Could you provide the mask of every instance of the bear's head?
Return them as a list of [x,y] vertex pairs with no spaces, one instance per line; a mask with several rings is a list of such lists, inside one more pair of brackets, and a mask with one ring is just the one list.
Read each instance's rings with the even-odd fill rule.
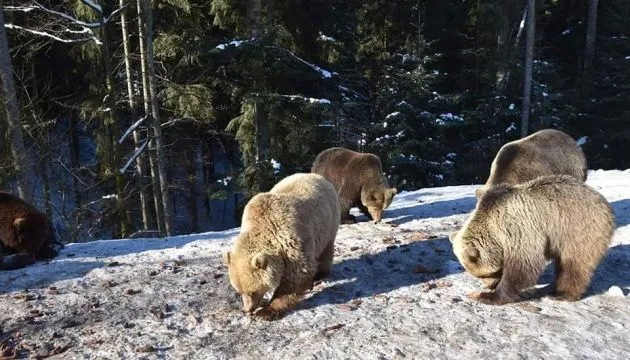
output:
[[24,250],[27,250],[32,253],[36,253],[45,246],[51,242],[52,237],[52,233],[50,225],[47,220],[43,215],[28,215],[30,216],[19,217],[15,219],[13,223],[15,231],[15,237],[20,248]]
[[491,233],[483,224],[477,223],[475,218],[476,214],[474,213],[459,231],[452,232],[449,237],[453,247],[453,251],[464,268],[471,274],[483,280],[487,284],[491,284],[496,282],[502,277],[503,263],[503,250]]
[[388,208],[397,192],[398,192],[396,188],[377,187],[375,188],[363,187],[361,193],[361,202],[367,209],[369,213],[375,222],[381,221],[383,211]]
[[243,309],[245,313],[251,314],[258,308],[265,305],[262,299],[271,300],[280,283],[284,269],[284,261],[280,255],[261,252],[251,252],[237,246],[231,251],[224,252],[224,260],[228,267],[230,282],[233,288],[241,295],[243,303]]

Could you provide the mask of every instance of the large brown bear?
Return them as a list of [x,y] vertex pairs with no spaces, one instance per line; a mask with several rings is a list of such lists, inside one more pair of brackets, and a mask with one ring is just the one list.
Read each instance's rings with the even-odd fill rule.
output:
[[489,186],[504,183],[513,185],[523,183],[544,175],[569,175],[584,182],[587,176],[587,162],[581,148],[572,137],[562,131],[551,129],[545,129],[518,140],[510,142],[502,146],[492,163],[490,173],[485,186]]
[[486,188],[481,192],[475,209],[459,231],[450,235],[454,252],[465,269],[473,275],[482,279],[493,292],[476,293],[471,296],[486,303],[499,304],[518,301],[520,291],[534,285],[546,264],[546,260],[553,260],[555,267],[554,291],[557,298],[572,301],[579,300],[589,285],[593,273],[609,247],[615,227],[613,212],[606,199],[593,189],[573,177],[565,175],[542,176],[520,185],[503,184]]
[[56,255],[56,251],[53,247],[54,239],[51,226],[46,216],[35,208],[18,197],[6,192],[0,192],[0,270],[7,270],[20,268],[33,263],[37,259],[46,259]]
[[302,293],[312,287],[313,281],[328,275],[332,267],[335,239],[340,221],[339,199],[333,185],[320,175],[303,173],[289,176],[277,183],[269,192],[257,194],[249,201],[244,210],[241,231],[231,251],[224,253],[224,261],[228,265],[230,281],[235,290],[242,296],[244,312],[251,314],[262,305],[262,299],[271,294],[272,301],[255,315],[268,319],[281,316],[285,311],[296,304]]
[[382,219],[383,211],[390,205],[397,190],[396,188],[388,188],[388,183],[383,174],[380,159],[374,154],[356,152],[343,148],[338,147],[325,150],[317,156],[310,171],[322,175],[334,185],[338,192],[341,203],[341,213],[342,223],[355,223],[355,218],[349,212],[351,208],[356,206],[368,217],[378,222]]

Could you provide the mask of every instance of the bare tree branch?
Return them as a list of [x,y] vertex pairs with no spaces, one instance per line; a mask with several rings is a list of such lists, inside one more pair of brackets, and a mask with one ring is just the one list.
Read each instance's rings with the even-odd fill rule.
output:
[[81,43],[85,42],[94,41],[98,45],[102,45],[102,42],[95,36],[87,38],[77,39],[65,39],[44,31],[40,31],[27,28],[12,24],[7,23],[4,28],[22,31],[36,35],[44,36],[63,43]]

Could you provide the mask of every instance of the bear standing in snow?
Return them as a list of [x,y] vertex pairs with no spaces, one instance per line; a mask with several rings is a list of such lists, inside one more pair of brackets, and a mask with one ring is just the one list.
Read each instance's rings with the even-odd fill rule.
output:
[[383,175],[380,159],[374,154],[356,152],[343,148],[338,147],[328,149],[318,154],[310,171],[322,175],[334,185],[338,192],[341,205],[341,217],[343,223],[355,223],[355,218],[348,213],[352,207],[357,206],[367,216],[377,222],[381,220],[383,211],[390,205],[398,189],[388,187],[387,181]]
[[33,263],[37,259],[46,259],[55,256],[56,252],[52,246],[53,238],[51,226],[46,216],[35,208],[18,197],[6,192],[0,192],[0,269],[5,270],[20,268]]
[[255,314],[265,318],[276,318],[298,302],[301,294],[312,287],[313,281],[328,275],[332,267],[335,239],[340,221],[339,199],[333,185],[320,175],[300,173],[289,176],[277,183],[269,192],[257,194],[249,201],[244,210],[241,231],[231,251],[224,253],[224,261],[228,265],[230,281],[235,290],[242,296],[244,312],[251,314],[260,306],[265,295],[271,295],[271,303]]
[[520,291],[534,285],[546,264],[546,260],[553,260],[555,267],[554,291],[558,299],[574,301],[579,300],[589,285],[593,273],[609,247],[615,227],[613,212],[606,199],[597,192],[573,177],[565,175],[542,176],[520,185],[509,185],[505,184],[489,187],[480,192],[476,208],[459,231],[451,234],[453,250],[460,262],[469,273],[483,280],[492,292],[474,293],[470,296],[488,304],[502,304],[518,301]]
[[513,185],[523,183],[544,175],[570,175],[583,182],[587,179],[587,162],[581,148],[572,137],[562,131],[551,129],[545,129],[518,140],[510,142],[502,146],[492,163],[489,178],[484,186],[490,186],[504,183]]

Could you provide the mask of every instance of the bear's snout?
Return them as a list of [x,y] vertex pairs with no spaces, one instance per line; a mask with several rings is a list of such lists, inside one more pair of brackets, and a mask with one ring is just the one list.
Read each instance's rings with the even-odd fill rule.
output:
[[376,208],[368,208],[368,212],[369,212],[374,222],[380,222],[382,219],[383,210]]

